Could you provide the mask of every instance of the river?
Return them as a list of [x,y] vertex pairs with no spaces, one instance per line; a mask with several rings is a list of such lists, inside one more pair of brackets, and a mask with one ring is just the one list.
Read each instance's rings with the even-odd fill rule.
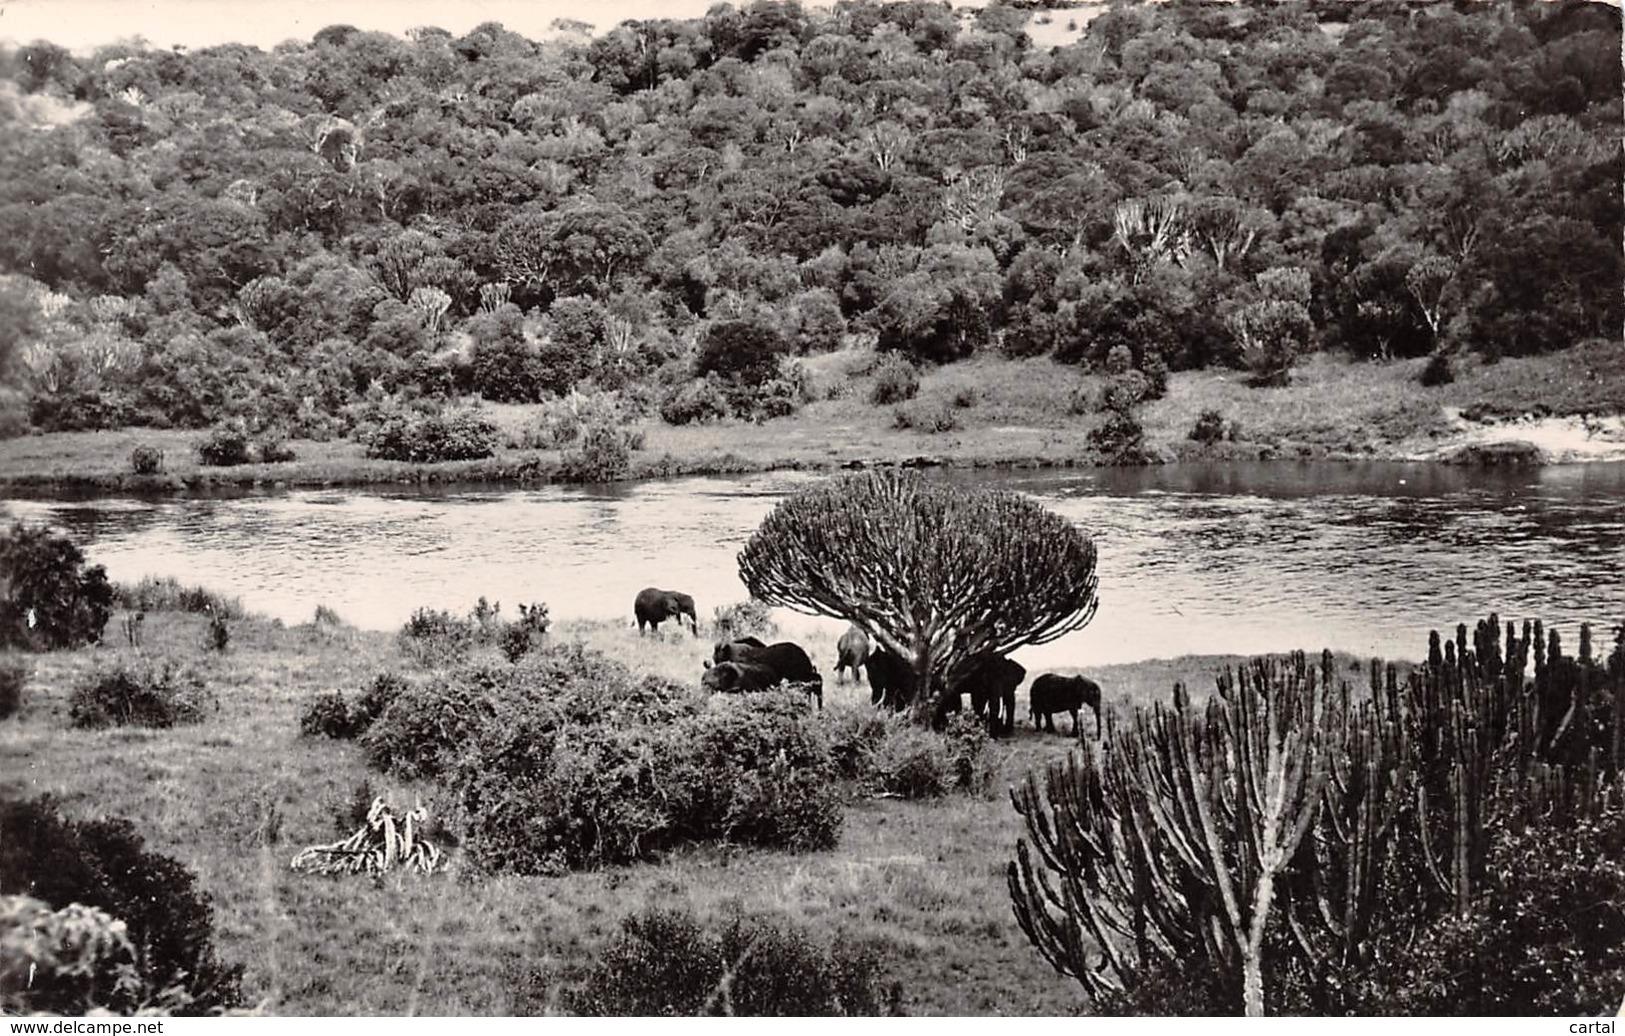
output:
[[[1032,666],[1088,666],[1186,654],[1253,653],[1328,646],[1366,656],[1416,658],[1428,633],[1498,611],[1504,619],[1541,618],[1564,629],[1572,646],[1579,622],[1592,621],[1599,644],[1625,615],[1625,463],[1598,463],[1514,471],[1397,463],[1176,464],[1138,470],[940,472],[932,477],[1023,491],[1081,526],[1099,547],[1100,610],[1088,628],[1015,657]],[[0,513],[68,529],[115,581],[164,574],[241,598],[247,608],[294,623],[308,621],[319,603],[363,628],[394,629],[421,605],[464,612],[482,595],[514,612],[519,602],[544,601],[555,618],[631,619],[631,599],[644,585],[683,590],[696,596],[703,622],[716,606],[745,599],[734,557],[775,501],[822,476],[772,472],[747,477],[682,479],[596,487],[293,490],[231,496],[0,500]],[[841,623],[780,612],[784,632],[840,628]]]

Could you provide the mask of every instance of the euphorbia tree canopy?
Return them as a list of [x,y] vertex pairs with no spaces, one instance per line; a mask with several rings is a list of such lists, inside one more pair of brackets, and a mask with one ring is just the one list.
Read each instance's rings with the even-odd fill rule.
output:
[[1004,654],[1023,646],[1044,643],[1085,626],[1096,613],[1098,582],[1093,541],[1068,520],[1016,492],[982,489],[926,478],[916,473],[886,469],[830,479],[786,498],[770,513],[739,555],[740,577],[755,598],[806,613],[849,619],[877,642],[909,660],[922,688],[968,656],[987,651]]

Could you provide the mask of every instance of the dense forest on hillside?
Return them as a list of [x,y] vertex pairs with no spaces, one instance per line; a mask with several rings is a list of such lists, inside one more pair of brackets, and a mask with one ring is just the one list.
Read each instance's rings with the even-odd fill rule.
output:
[[543,400],[575,388],[609,390],[672,421],[787,412],[805,392],[793,358],[864,338],[926,364],[997,352],[1102,368],[1117,345],[1145,372],[1231,364],[1278,383],[1305,349],[1341,349],[1360,357],[1524,355],[1618,334],[1623,315],[1620,10],[1602,4],[1200,3],[1111,6],[1064,46],[1041,50],[1026,33],[1032,19],[1068,19],[1068,11],[841,1],[831,11],[767,0],[742,8],[719,3],[703,20],[628,22],[596,38],[568,22],[539,42],[486,23],[462,37],[425,27],[404,38],[337,25],[269,51],[234,45],[179,52],[121,43],[79,56],[43,40],[0,53],[0,407],[6,432],[145,424],[200,428],[230,418],[311,437],[344,434],[390,399]]

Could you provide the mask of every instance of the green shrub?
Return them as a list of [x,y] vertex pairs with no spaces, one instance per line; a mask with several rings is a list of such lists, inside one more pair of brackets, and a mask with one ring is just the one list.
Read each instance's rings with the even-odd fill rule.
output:
[[802,385],[793,379],[781,377],[772,379],[757,386],[748,386],[731,393],[733,412],[758,423],[775,418],[791,416],[799,410],[804,402]]
[[288,462],[297,459],[297,454],[287,443],[285,439],[278,436],[265,436],[257,444],[256,451],[258,459],[261,463],[275,463]]
[[236,466],[250,463],[252,459],[250,438],[244,426],[234,423],[228,423],[215,427],[206,438],[197,443],[196,447],[201,464],[208,466]]
[[239,598],[228,598],[198,586],[185,586],[173,577],[160,578],[148,576],[135,584],[115,584],[115,601],[122,608],[133,611],[178,611],[190,613],[217,615],[230,619],[241,619],[246,615]]
[[0,1012],[9,1015],[52,1013],[83,1015],[107,1012],[122,998],[128,1007],[141,983],[136,970],[136,952],[123,923],[100,909],[74,903],[55,911],[41,900],[22,895],[0,895],[0,966]]
[[1420,385],[1431,387],[1449,384],[1455,380],[1454,372],[1448,354],[1442,350],[1435,350],[1429,357],[1419,376]]
[[1145,446],[1145,433],[1142,423],[1131,413],[1108,409],[1099,425],[1089,431],[1088,440],[1099,452],[1103,462],[1109,464],[1130,465],[1147,463],[1150,458]]
[[454,664],[466,659],[479,637],[479,624],[476,620],[458,618],[448,611],[420,608],[415,610],[396,638],[403,652],[420,664],[430,667]]
[[217,706],[217,700],[198,675],[186,670],[170,659],[157,665],[146,661],[120,665],[111,670],[94,674],[75,688],[70,701],[70,722],[77,728],[98,729],[115,726],[140,726],[158,728],[201,722],[208,711]]
[[489,457],[493,454],[499,439],[497,426],[477,411],[469,409],[449,413],[427,414],[399,411],[386,413],[358,429],[357,438],[365,445],[366,457],[420,463],[433,463]]
[[630,469],[631,452],[642,445],[642,432],[630,432],[616,424],[603,423],[590,426],[584,433],[579,447],[566,452],[560,470],[561,478],[567,481],[588,483],[613,481],[625,477]]
[[334,739],[351,740],[363,733],[369,724],[362,711],[346,699],[342,691],[332,690],[319,695],[306,708],[300,717],[300,733],[305,736],[323,736]]
[[142,445],[134,448],[130,456],[132,471],[139,475],[151,475],[161,473],[164,468],[165,455],[162,449],[155,447]]
[[632,416],[619,395],[612,392],[583,393],[572,391],[568,396],[544,401],[538,409],[537,415],[509,440],[509,446],[528,449],[559,449],[578,442],[584,429],[593,425],[622,425]]
[[1225,423],[1222,413],[1216,409],[1205,409],[1199,416],[1188,435],[1188,439],[1206,445],[1211,445],[1223,440],[1225,432]]
[[726,641],[745,636],[757,636],[764,639],[777,635],[778,627],[772,616],[771,607],[754,598],[738,602],[714,608],[713,632],[716,639]]
[[658,409],[661,419],[668,424],[678,426],[724,419],[730,416],[732,412],[728,399],[723,393],[717,378],[707,377],[689,381],[675,387],[661,400]]
[[877,944],[839,934],[821,941],[793,921],[735,914],[714,928],[700,925],[690,913],[652,908],[623,919],[621,934],[564,1001],[571,1012],[591,1016],[875,1016],[900,1014],[901,986],[885,983],[882,974],[883,957]]
[[[125,1015],[152,1004],[182,1015],[212,1014],[240,1003],[241,966],[225,966],[217,958],[213,942],[213,917],[208,895],[197,889],[195,877],[173,858],[146,850],[134,824],[118,818],[79,822],[64,819],[49,799],[0,803],[0,894],[26,894],[59,910],[74,904],[95,908],[124,923],[135,957],[135,983],[115,986],[98,1005]],[[24,993],[30,1010],[66,1010],[83,989],[73,982]]]
[[505,626],[498,638],[498,645],[509,662],[516,663],[533,649],[544,643],[550,624],[547,605],[540,603],[531,605],[519,604],[520,619]]
[[715,696],[705,711],[676,727],[678,757],[667,764],[667,797],[676,830],[686,838],[723,840],[800,851],[826,849],[837,843],[842,819],[828,743],[821,727],[810,720],[799,697],[773,695]]
[[438,674],[421,684],[408,684],[396,689],[381,712],[359,739],[369,764],[382,772],[406,779],[434,778],[449,770],[457,755],[495,711],[493,688],[497,680],[487,671],[476,667]]
[[869,790],[909,800],[941,797],[952,792],[980,793],[988,787],[995,773],[989,750],[990,740],[983,724],[972,714],[960,713],[951,717],[945,731],[939,734],[917,726],[905,716],[887,717],[880,729],[880,738],[867,731],[868,740],[855,740],[852,752],[851,775]]
[[1485,890],[1465,917],[1446,916],[1414,933],[1394,933],[1377,957],[1382,963],[1368,974],[1356,1012],[1366,1014],[1508,1016],[1598,1016],[1614,1012],[1625,983],[1625,811],[1614,809],[1597,821],[1535,826],[1503,835],[1489,853],[1484,874]]
[[893,412],[893,426],[900,430],[913,429],[931,434],[953,431],[959,427],[959,416],[956,410],[940,401],[916,399],[896,407]]
[[876,405],[888,405],[913,399],[918,393],[920,382],[918,370],[905,358],[896,354],[888,354],[875,365],[872,376],[871,401]]
[[954,388],[948,398],[949,405],[957,409],[968,409],[976,406],[980,398],[980,391],[973,385],[962,385]]
[[20,712],[23,688],[28,676],[28,669],[18,660],[0,658],[0,720],[6,719]]
[[53,650],[100,642],[112,608],[114,592],[101,565],[85,567],[83,554],[68,536],[56,534],[47,527],[16,522],[8,531],[0,532],[0,573],[5,573],[0,590],[0,647],[11,646],[32,650]]

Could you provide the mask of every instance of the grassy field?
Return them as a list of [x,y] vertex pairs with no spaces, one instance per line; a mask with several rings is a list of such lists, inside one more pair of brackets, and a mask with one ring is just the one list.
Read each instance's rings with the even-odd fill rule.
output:
[[[32,671],[18,716],[0,723],[0,795],[52,794],[75,819],[111,814],[131,818],[152,848],[191,867],[214,902],[219,953],[246,966],[244,989],[252,1006],[271,1014],[530,1014],[557,1010],[561,993],[617,932],[621,918],[648,905],[689,906],[700,918],[719,917],[736,906],[791,918],[826,936],[837,930],[879,938],[906,1011],[915,1014],[1067,1015],[1088,1011],[1077,984],[1056,974],[1028,944],[1012,917],[1003,871],[1022,829],[1007,799],[1006,787],[1067,752],[1069,737],[1037,734],[1023,720],[1014,737],[995,743],[999,777],[985,797],[954,796],[931,803],[853,797],[837,849],[804,855],[713,845],[677,851],[662,862],[547,878],[475,875],[451,851],[449,871],[432,876],[392,875],[381,880],[296,875],[287,862],[301,847],[349,834],[339,820],[363,782],[401,808],[420,797],[434,809],[439,787],[391,781],[368,769],[356,744],[300,736],[297,719],[307,702],[327,688],[356,688],[381,669],[412,670],[391,636],[324,624],[287,627],[253,617],[235,622],[226,652],[208,650],[203,616],[155,611],[146,616],[143,655],[176,658],[200,672],[219,696],[219,710],[200,724],[164,730],[77,731],[68,725],[71,690],[88,675],[134,656],[115,613],[105,645],[23,658]],[[565,623],[552,636],[602,649],[635,668],[697,684],[709,638],[645,638],[617,625]],[[1223,659],[1185,658],[1088,670],[1106,688],[1109,710],[1168,696],[1175,679],[1203,692]],[[826,717],[867,706],[867,687],[828,682]],[[823,670],[833,663],[834,643],[813,639],[805,644]]]
[[[1141,408],[1149,446],[1167,459],[1408,458],[1434,455],[1465,438],[1457,413],[1490,421],[1532,414],[1555,418],[1625,414],[1625,348],[1600,341],[1548,356],[1506,360],[1490,366],[1464,361],[1453,384],[1426,388],[1416,381],[1424,361],[1354,362],[1328,354],[1313,355],[1296,370],[1292,386],[1276,389],[1249,389],[1238,372],[1204,371],[1175,374],[1165,398]],[[919,399],[952,412],[956,427],[935,433],[895,426],[894,407],[871,404],[863,353],[844,352],[808,359],[815,400],[794,416],[759,424],[740,422],[673,427],[652,418],[644,422],[645,447],[633,456],[629,478],[738,473],[777,469],[827,470],[896,460],[966,466],[1064,466],[1093,464],[1099,459],[1088,436],[1099,421],[1098,413],[1073,414],[1072,398],[1097,396],[1101,379],[1051,361],[980,359],[924,372]],[[169,491],[218,485],[259,486],[365,484],[405,482],[546,482],[557,476],[560,451],[501,448],[489,459],[426,465],[367,459],[356,442],[293,440],[296,461],[225,468],[202,467],[196,456],[197,431],[134,429],[112,432],[53,433],[0,442],[0,490],[59,489]],[[1237,428],[1234,440],[1203,447],[1187,438],[1201,412],[1212,409]],[[165,452],[165,473],[153,476],[133,476],[129,454],[138,445],[155,446]],[[535,406],[491,406],[487,412],[506,431],[515,431],[534,416]]]

